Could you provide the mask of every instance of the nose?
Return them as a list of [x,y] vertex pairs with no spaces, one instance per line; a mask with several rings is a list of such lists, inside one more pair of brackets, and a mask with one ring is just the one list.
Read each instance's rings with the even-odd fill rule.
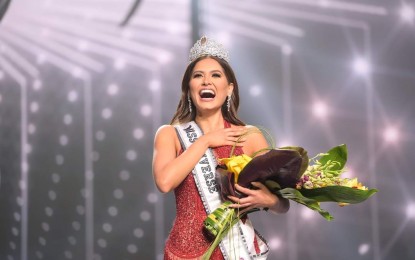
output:
[[209,77],[207,76],[203,78],[202,86],[203,85],[205,86],[210,85],[211,82]]

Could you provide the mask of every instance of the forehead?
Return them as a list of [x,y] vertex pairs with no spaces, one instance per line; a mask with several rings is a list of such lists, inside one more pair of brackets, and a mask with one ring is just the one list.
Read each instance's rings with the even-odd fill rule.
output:
[[206,71],[219,70],[223,72],[223,69],[221,65],[214,59],[211,58],[208,58],[198,61],[193,70],[194,71]]

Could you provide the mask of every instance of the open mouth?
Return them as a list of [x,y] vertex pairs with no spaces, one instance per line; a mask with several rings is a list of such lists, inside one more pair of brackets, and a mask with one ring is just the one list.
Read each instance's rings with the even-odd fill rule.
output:
[[215,98],[216,95],[214,91],[210,89],[202,89],[199,93],[200,97],[203,99],[211,99]]

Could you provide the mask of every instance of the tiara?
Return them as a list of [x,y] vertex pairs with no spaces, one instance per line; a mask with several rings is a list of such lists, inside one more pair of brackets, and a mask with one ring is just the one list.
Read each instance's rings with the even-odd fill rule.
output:
[[191,49],[190,51],[189,58],[189,62],[192,62],[198,58],[205,55],[214,56],[222,59],[228,62],[229,64],[229,56],[228,52],[224,47],[223,45],[213,40],[206,37],[207,36],[202,36],[200,40],[197,41]]

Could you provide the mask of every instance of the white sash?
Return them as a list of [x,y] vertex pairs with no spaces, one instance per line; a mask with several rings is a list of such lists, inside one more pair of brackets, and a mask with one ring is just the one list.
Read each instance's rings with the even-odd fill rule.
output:
[[[240,221],[232,227],[219,245],[225,259],[241,259],[245,260],[252,259],[266,259],[269,252],[268,246],[266,242],[254,229],[248,218],[244,223]],[[222,204],[219,192],[219,187],[215,179],[215,174],[217,163],[212,150],[209,148],[192,171],[203,205],[208,215]],[[197,140],[197,138],[203,135],[202,131],[194,121],[191,122],[174,126],[178,135],[183,149],[186,149]],[[256,252],[254,246],[254,241],[255,235],[261,252],[258,255]]]

